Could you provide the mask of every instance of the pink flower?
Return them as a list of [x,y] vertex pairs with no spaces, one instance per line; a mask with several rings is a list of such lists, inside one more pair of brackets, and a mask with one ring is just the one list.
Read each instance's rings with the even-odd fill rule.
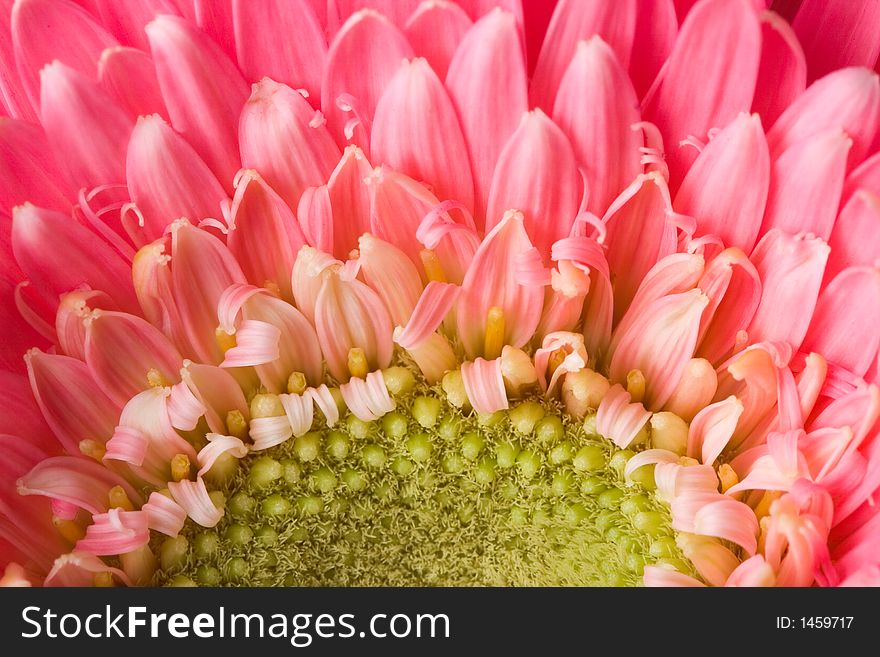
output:
[[[768,586],[880,584],[880,238],[880,91],[876,8],[819,0],[782,3],[783,17],[761,0],[490,1],[144,0],[132,3],[17,0],[5,3],[0,31],[0,303],[8,337],[0,351],[0,563],[4,585],[302,583],[319,571],[339,584],[365,530],[375,537],[376,583],[424,582]],[[525,546],[533,569],[500,574],[470,542]],[[561,532],[576,549],[543,550]],[[456,568],[429,550],[448,542]]]

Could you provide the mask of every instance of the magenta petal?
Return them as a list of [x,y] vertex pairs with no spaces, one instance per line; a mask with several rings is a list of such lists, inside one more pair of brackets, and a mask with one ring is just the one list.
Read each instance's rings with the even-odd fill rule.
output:
[[841,211],[835,223],[829,242],[831,249],[826,275],[827,280],[849,266],[873,266],[880,258],[880,246],[876,238],[877,225],[880,224],[880,196],[864,190],[859,190],[853,194]]
[[473,23],[465,11],[454,2],[443,0],[432,2],[422,2],[406,22],[405,33],[414,50],[416,56],[425,58],[441,79],[445,78],[451,61],[458,45]]
[[66,182],[52,156],[45,136],[39,126],[13,119],[2,118],[0,122],[0,211],[11,216],[14,206],[27,202],[45,208],[69,213],[73,191]]
[[761,115],[765,126],[771,127],[780,115],[806,88],[807,76],[807,66],[802,48],[789,24],[773,12],[767,12],[761,15],[762,42],[761,53],[761,60],[752,107],[752,111]]
[[637,10],[635,32],[633,40],[629,74],[638,97],[642,98],[648,90],[671,52],[678,33],[678,22],[674,0],[637,0]]
[[91,0],[104,27],[123,44],[144,51],[150,49],[144,27],[155,17],[160,14],[167,14],[178,15],[179,11],[173,0],[139,0],[135,2],[120,2],[116,0]]
[[132,47],[117,47],[104,50],[99,63],[99,80],[102,87],[115,99],[119,106],[125,110],[133,117],[157,114],[167,118],[167,113],[152,60],[147,53]]

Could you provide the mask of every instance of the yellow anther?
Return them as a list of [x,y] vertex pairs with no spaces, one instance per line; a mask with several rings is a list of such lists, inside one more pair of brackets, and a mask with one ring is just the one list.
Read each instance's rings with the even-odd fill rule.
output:
[[111,488],[108,495],[109,504],[110,508],[120,508],[126,511],[134,511],[134,506],[123,488],[117,485]]
[[493,306],[488,310],[484,348],[484,358],[488,360],[493,360],[498,358],[501,354],[504,345],[505,325],[505,321],[503,309],[497,306]]
[[564,349],[561,348],[551,352],[548,363],[547,379],[549,380],[564,361],[566,354]]
[[469,401],[464,384],[462,375],[460,370],[454,370],[445,374],[441,383],[442,388],[447,397],[447,401],[455,407],[462,408],[469,404]]
[[67,520],[54,516],[52,521],[56,529],[62,538],[68,542],[74,544],[85,536],[85,530],[73,520]]
[[632,403],[637,403],[643,401],[645,395],[646,383],[644,375],[639,369],[634,369],[628,372],[626,382],[626,388],[631,397]]
[[263,288],[272,295],[279,298],[282,296],[280,286],[275,281],[271,280],[266,280],[263,284]]
[[772,503],[780,497],[782,493],[781,491],[766,491],[756,507],[755,508],[755,515],[760,520],[770,514],[770,510]]
[[718,470],[718,474],[721,484],[721,492],[726,493],[728,489],[740,482],[737,474],[730,465],[725,463],[720,466]]
[[369,366],[366,355],[362,349],[358,347],[354,347],[349,350],[348,357],[348,368],[352,377],[359,378],[365,378],[369,372]]
[[242,412],[237,409],[235,409],[228,412],[226,416],[226,424],[227,434],[243,440],[248,436],[248,424]]
[[91,439],[85,439],[79,442],[79,448],[82,454],[100,463],[107,452],[105,448],[101,443]]
[[155,368],[151,368],[147,373],[147,382],[150,387],[155,388],[168,386],[170,384],[165,377]]
[[287,392],[290,394],[302,395],[308,387],[308,383],[305,375],[301,372],[296,371],[289,375],[287,383]]
[[171,471],[172,479],[176,482],[189,479],[191,472],[191,465],[189,457],[185,454],[179,453],[174,456],[171,460]]
[[277,417],[285,415],[285,411],[278,395],[270,393],[261,393],[254,396],[250,404],[250,411],[252,419],[266,418],[271,417]]
[[217,327],[215,331],[215,339],[218,346],[223,353],[236,346],[237,345],[237,341],[234,335],[228,333],[220,327]]
[[682,456],[679,460],[679,465],[687,467],[693,466],[700,465],[700,463],[697,459],[685,456]]
[[434,251],[429,249],[424,249],[420,251],[420,256],[428,281],[447,282],[447,278],[438,257]]
[[101,587],[105,588],[110,587],[115,587],[115,582],[112,574],[108,571],[102,571],[94,574],[93,579],[93,585],[96,587]]

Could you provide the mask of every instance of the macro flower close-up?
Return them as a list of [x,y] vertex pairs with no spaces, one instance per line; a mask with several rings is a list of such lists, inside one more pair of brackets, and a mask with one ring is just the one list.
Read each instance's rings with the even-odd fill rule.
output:
[[852,0],[0,0],[0,535],[0,585],[12,586],[880,586],[880,1]]

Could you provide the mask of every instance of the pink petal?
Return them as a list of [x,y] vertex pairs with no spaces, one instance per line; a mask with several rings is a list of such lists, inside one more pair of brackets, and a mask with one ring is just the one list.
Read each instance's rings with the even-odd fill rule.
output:
[[407,351],[421,371],[429,385],[439,382],[447,372],[457,368],[459,361],[448,339],[439,333],[434,332],[428,335],[415,346],[411,346]]
[[309,187],[302,193],[296,212],[300,225],[307,242],[322,251],[329,252],[333,251],[333,213],[327,184],[316,187]]
[[136,48],[142,51],[148,50],[149,46],[144,28],[158,14],[179,15],[177,7],[172,0],[143,0],[133,3],[121,3],[116,0],[92,0],[94,4],[103,26],[117,38],[122,44]]
[[835,128],[843,130],[854,142],[848,162],[851,168],[863,160],[876,134],[880,117],[880,82],[876,73],[862,68],[846,68],[834,72],[816,81],[786,109],[768,132],[767,137],[772,158],[777,157],[794,144],[820,132]]
[[281,336],[281,331],[273,325],[265,322],[253,320],[243,320],[236,333],[236,346],[229,349],[225,352],[221,367],[235,367],[256,366],[271,363],[280,357],[279,343]]
[[421,0],[333,0],[328,5],[328,22],[331,29],[333,21],[340,23],[356,12],[367,8],[375,10],[399,27],[403,27],[407,20],[415,11]]
[[359,240],[359,261],[364,281],[379,295],[389,313],[393,325],[406,325],[420,300],[423,288],[419,274],[412,262],[401,250],[390,244],[369,234],[365,234]]
[[438,0],[430,2],[422,2],[406,22],[404,31],[408,40],[412,45],[416,56],[425,58],[437,74],[440,79],[444,79],[457,48],[462,39],[471,27],[473,23],[465,11],[455,3],[444,0]]
[[825,240],[829,238],[837,212],[846,173],[847,157],[853,142],[841,130],[835,128],[819,133],[793,145],[776,159],[773,164],[769,197],[762,227],[763,232],[776,228],[792,233],[809,232]]
[[229,190],[235,173],[240,167],[237,133],[239,115],[248,96],[247,86],[238,71],[216,43],[183,19],[163,14],[153,20],[146,28],[161,90],[173,125],[194,147],[224,186]]
[[0,109],[5,108],[5,114],[12,118],[24,121],[38,123],[37,108],[32,107],[17,69],[15,58],[13,38],[11,30],[11,14],[12,0],[4,0],[2,10],[0,14]]
[[468,399],[476,413],[489,414],[509,408],[509,404],[502,374],[500,358],[488,361],[478,357],[475,361],[468,361],[462,364],[461,369],[462,379]]
[[95,440],[104,444],[113,434],[120,408],[104,394],[84,363],[74,358],[31,350],[26,357],[29,378],[33,396],[46,422],[59,441],[69,453],[78,455],[80,442],[84,440]]
[[305,189],[325,183],[339,160],[340,152],[323,121],[323,116],[312,108],[302,94],[285,85],[263,77],[252,89],[250,98],[242,110],[238,131],[242,161],[245,167],[256,169],[291,208],[295,209]]
[[711,128],[726,125],[740,112],[748,110],[752,103],[759,68],[761,40],[760,27],[752,6],[744,0],[709,0],[699,4],[687,15],[668,61],[643,103],[643,116],[658,126],[663,134],[673,185],[678,183],[695,156],[690,149],[680,147],[679,143],[691,135],[703,140]]
[[198,476],[204,476],[213,466],[218,458],[224,454],[229,454],[238,459],[244,458],[248,453],[248,446],[243,443],[240,439],[235,437],[209,433],[205,436],[209,441],[207,445],[200,450],[197,457],[200,468],[198,472]]
[[224,515],[224,510],[216,507],[210,497],[203,480],[200,478],[196,481],[183,480],[178,482],[168,482],[168,488],[175,501],[186,511],[188,516],[196,523],[207,528],[214,527]]
[[120,107],[128,112],[132,118],[157,114],[167,118],[167,113],[152,60],[144,51],[130,47],[114,47],[104,51],[98,64],[99,80],[102,87],[116,102]]
[[749,253],[755,244],[764,214],[770,182],[770,159],[764,132],[758,115],[742,113],[715,136],[698,156],[685,177],[675,197],[673,205],[676,211],[694,217],[697,222],[696,237],[707,235],[718,236],[726,246],[735,246]]
[[557,5],[550,23],[535,69],[530,92],[531,104],[549,112],[553,106],[560,82],[574,55],[578,42],[598,35],[611,46],[623,68],[628,69],[636,27],[637,6],[635,0],[626,0],[610,3],[599,0],[561,0]]
[[347,364],[350,350],[354,348],[362,348],[371,371],[387,367],[390,363],[393,347],[391,322],[383,303],[374,291],[358,280],[344,280],[338,271],[331,270],[326,273],[315,304],[315,327],[323,355],[332,376],[341,381],[347,381],[350,376]]
[[774,12],[766,12],[761,15],[762,44],[761,49],[761,60],[752,107],[752,112],[759,113],[766,127],[772,126],[785,109],[805,90],[807,79],[807,64],[803,50],[791,26]]
[[794,30],[805,51],[811,80],[846,66],[861,66],[872,67],[880,54],[880,36],[875,28],[880,20],[880,7],[873,3],[830,3],[813,0],[803,0],[793,22]]
[[329,267],[343,265],[340,261],[327,254],[305,245],[300,251],[295,262],[292,273],[292,287],[297,307],[310,322],[314,324],[314,318],[316,301],[323,282],[322,272]]
[[308,393],[311,395],[312,399],[324,416],[328,426],[333,427],[339,420],[339,410],[334,397],[325,383],[316,388],[309,389]]
[[876,228],[880,219],[880,196],[865,190],[859,190],[853,194],[841,211],[836,221],[829,240],[830,252],[825,278],[828,280],[846,268],[854,266],[873,266],[880,258],[880,245],[876,239]]
[[[376,107],[380,97],[399,68],[402,60],[413,57],[413,51],[403,34],[383,16],[373,11],[365,10],[353,14],[345,23],[333,39],[329,51],[321,89],[321,107],[328,121],[330,130],[341,146],[350,140],[345,138],[346,125],[350,119],[358,121],[361,127],[356,142],[368,149],[368,140]],[[347,95],[355,101],[350,106],[351,112],[344,112],[339,106],[339,99]]]
[[489,231],[502,220],[507,210],[518,210],[524,215],[526,230],[533,243],[547,261],[553,243],[569,234],[579,207],[580,183],[572,147],[564,133],[539,109],[524,116],[516,132],[511,136],[499,157],[492,183],[489,199],[486,226]]
[[880,343],[880,271],[868,268],[849,268],[838,274],[820,294],[802,349],[819,352],[830,362],[847,369],[857,376],[864,376],[872,363]]
[[249,409],[247,400],[235,378],[227,371],[215,366],[196,364],[189,362],[185,362],[181,374],[182,380],[197,398],[205,410],[205,418],[211,431],[223,434],[227,433],[226,418],[229,411],[238,411],[245,420],[249,420]]
[[683,554],[692,564],[701,577],[712,586],[723,586],[739,562],[738,557],[728,548],[715,539],[704,536],[697,536],[690,534],[683,534],[677,538],[677,542],[681,548]]
[[[559,381],[560,377],[569,372],[577,372],[586,367],[589,359],[585,348],[583,335],[560,331],[545,336],[541,347],[535,351],[534,360],[540,386],[548,395],[553,393]],[[558,364],[548,381],[547,374],[550,358],[553,353],[560,352],[564,354],[562,362]]]
[[723,497],[707,504],[698,510],[694,518],[694,528],[696,533],[719,538],[730,541],[742,547],[749,556],[753,555],[757,549],[758,522],[751,508],[741,502]]
[[361,234],[370,230],[371,220],[371,203],[369,191],[365,181],[372,169],[363,152],[357,147],[351,146],[346,149],[328,182],[328,191],[332,213],[332,227],[325,228],[332,234],[333,254],[344,260],[357,246],[357,241]]
[[[16,261],[34,285],[54,295],[59,295],[77,288],[85,282],[92,288],[106,292],[121,309],[134,310],[138,308],[131,281],[128,265],[120,255],[93,233],[63,214],[35,207],[28,203],[13,210],[12,245]],[[64,244],[64,258],[58,258],[55,253],[46,249],[46,244]]]
[[584,302],[589,291],[590,283],[589,275],[570,262],[564,260],[557,263],[557,267],[551,270],[551,286],[546,299],[540,323],[536,331],[536,335],[542,338],[548,334],[557,331],[572,331],[581,320],[584,308]]
[[40,495],[72,504],[94,514],[105,513],[108,509],[108,494],[110,489],[116,486],[121,486],[133,504],[139,504],[141,499],[133,487],[118,475],[103,466],[90,459],[71,456],[57,456],[43,460],[17,482],[17,488],[20,495]]
[[172,286],[174,298],[184,321],[185,331],[200,361],[204,363],[218,363],[223,359],[216,341],[217,310],[220,297],[232,284],[245,282],[245,277],[232,254],[218,239],[204,231],[185,223],[176,223],[172,228]]
[[114,508],[105,513],[93,515],[93,524],[87,528],[85,537],[76,542],[75,550],[81,551],[101,556],[122,554],[133,551],[149,543],[150,538],[147,515],[140,511],[125,511],[118,508]]
[[[0,369],[0,388],[5,392],[0,401],[0,433],[7,434],[13,433],[25,440],[27,444],[47,452],[56,451],[58,446],[32,391],[30,382],[26,376]],[[112,431],[108,422],[108,430]]]
[[195,395],[186,382],[182,381],[171,386],[171,392],[167,406],[172,425],[177,429],[185,431],[191,431],[195,429],[201,417],[208,411],[199,398]]
[[168,382],[177,380],[182,361],[179,353],[160,331],[139,317],[119,312],[95,310],[87,321],[85,348],[85,359],[90,371],[105,394],[117,404],[122,406],[135,394],[150,387],[148,373],[153,369]]
[[703,587],[705,585],[692,577],[676,571],[656,566],[645,566],[643,580],[646,587]]
[[718,381],[716,373],[711,363],[703,358],[693,358],[687,365],[677,387],[665,404],[663,408],[674,413],[686,421],[691,421],[697,413],[708,405],[716,395]]
[[642,99],[671,53],[679,29],[674,0],[637,0],[637,8],[635,32],[633,40],[629,74],[638,97]]
[[39,73],[45,64],[58,60],[92,79],[96,79],[96,66],[101,54],[106,48],[118,45],[115,39],[82,8],[67,0],[19,0],[12,5],[11,26],[16,61],[21,82],[34,109],[40,111],[40,84]]
[[232,4],[238,64],[247,79],[255,82],[266,76],[296,89],[304,88],[316,104],[320,101],[321,79],[327,54],[327,44],[323,29],[309,3],[305,0],[232,0]]
[[133,121],[97,84],[77,71],[58,62],[54,62],[41,70],[41,120],[56,159],[75,187],[92,187],[110,183],[121,183],[125,178],[125,148],[133,127]]
[[233,12],[233,0],[192,0],[194,7],[194,17],[198,27],[220,46],[224,53],[235,63],[236,51]]
[[243,170],[236,179],[236,190],[229,215],[230,231],[227,237],[227,244],[249,281],[256,285],[278,290],[283,298],[292,301],[293,297],[290,285],[290,275],[296,255],[304,244],[305,240],[296,218],[288,205],[254,170]]
[[646,309],[619,337],[610,362],[610,373],[612,380],[625,381],[628,372],[633,369],[640,369],[647,381],[646,400],[648,408],[659,410],[676,389],[694,352],[700,324],[700,316],[708,303],[708,299],[699,289],[687,292],[665,296],[648,305]]
[[651,413],[645,409],[641,403],[631,403],[631,395],[616,383],[601,401],[596,416],[596,426],[599,434],[609,439],[620,448],[625,448],[629,446],[651,417]]
[[451,283],[458,284],[462,282],[479,245],[479,241],[472,223],[456,223],[448,213],[455,208],[462,210],[461,205],[447,200],[435,208],[421,221],[415,237],[428,249],[436,255],[445,279]]
[[646,465],[654,465],[660,463],[678,463],[680,459],[679,455],[663,449],[647,449],[636,454],[628,460],[624,470],[625,477],[628,478],[638,469]]
[[340,385],[340,391],[348,407],[355,416],[364,421],[370,422],[378,419],[394,409],[396,405],[389,394],[381,372],[376,371],[368,374],[365,379],[351,378],[347,383]]
[[750,342],[773,341],[785,341],[798,348],[806,334],[822,280],[826,261],[830,250],[827,244],[820,239],[807,235],[792,236],[775,228],[767,233],[758,244],[751,258],[763,284],[763,291],[760,303],[748,329]]
[[880,153],[876,153],[865,160],[855,169],[850,173],[845,182],[844,189],[841,200],[841,207],[844,207],[849,200],[859,189],[863,189],[875,195],[880,196]]
[[691,422],[688,435],[688,456],[692,458],[698,458],[703,464],[712,465],[721,454],[733,435],[737,423],[743,412],[743,405],[736,397],[731,396],[726,399],[707,406],[698,413]]
[[461,202],[469,209],[474,206],[474,186],[466,143],[453,105],[444,87],[425,59],[418,58],[402,64],[377,102],[371,137],[372,158],[418,180],[429,183],[439,200],[453,200]]
[[483,353],[489,310],[496,306],[502,310],[504,319],[504,343],[520,348],[530,340],[539,321],[544,297],[544,286],[520,280],[518,261],[521,256],[535,250],[526,232],[524,216],[517,212],[507,212],[499,224],[494,227],[484,239],[475,255],[462,284],[462,292],[457,309],[458,333],[466,353],[471,358]]
[[405,349],[410,350],[418,348],[438,329],[456,302],[461,292],[461,287],[432,280],[426,287],[420,297],[407,322],[398,324],[406,328],[395,335],[395,342]]
[[141,509],[146,516],[149,527],[166,535],[176,537],[183,528],[187,513],[173,500],[158,492],[152,492],[148,501]]
[[2,119],[0,123],[0,211],[11,216],[14,207],[28,201],[40,207],[67,213],[70,209],[73,191],[63,177],[51,154],[46,137],[38,126],[13,119]]
[[262,418],[252,418],[249,424],[249,436],[253,441],[251,449],[255,451],[259,451],[265,449],[281,444],[289,439],[293,435],[291,424],[286,415]]
[[498,220],[486,216],[496,163],[506,144],[519,125],[522,116],[528,109],[527,79],[520,38],[514,15],[501,11],[491,11],[470,29],[455,53],[446,76],[446,86],[460,118],[462,130],[467,143],[473,172],[475,192],[475,214],[479,225],[483,226],[488,218],[490,227]]
[[182,216],[197,222],[203,218],[220,216],[220,204],[227,196],[223,186],[190,145],[157,115],[139,118],[130,140],[126,161],[127,185],[141,221],[142,241],[147,242],[161,237],[170,223]]
[[[578,164],[583,168],[588,194],[587,210],[601,216],[617,196],[642,170],[639,150],[643,145],[642,132],[633,130],[631,126],[639,122],[638,100],[625,70],[618,61],[613,50],[597,35],[588,41],[579,43],[572,60],[561,80],[553,110],[553,118],[570,139]],[[583,112],[586,105],[591,108],[589,121],[583,121]]]
[[130,586],[131,582],[126,574],[117,568],[107,566],[103,560],[93,554],[82,552],[72,552],[59,556],[54,563],[44,582],[44,586],[48,587],[63,586],[78,586],[83,587],[94,586],[94,574],[109,572],[125,586]]
[[772,568],[764,559],[762,555],[758,554],[742,562],[731,574],[725,585],[731,587],[762,587],[773,586],[776,581],[776,576]]

